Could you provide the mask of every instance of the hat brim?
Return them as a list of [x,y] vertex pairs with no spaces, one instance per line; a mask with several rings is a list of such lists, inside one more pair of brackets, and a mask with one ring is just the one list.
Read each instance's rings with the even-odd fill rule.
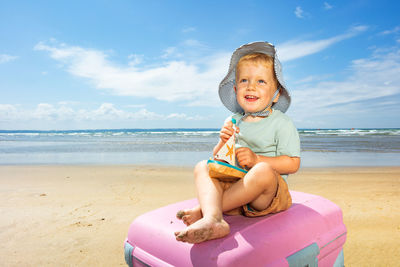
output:
[[228,73],[225,77],[221,82],[219,86],[219,95],[222,102],[227,109],[234,113],[244,113],[244,110],[240,106],[237,101],[235,91],[234,93],[236,67],[241,57],[250,54],[256,53],[260,53],[265,54],[271,56],[274,60],[274,70],[278,81],[280,85],[280,96],[277,102],[273,104],[273,108],[281,111],[286,112],[289,107],[291,102],[291,98],[284,81],[283,77],[281,64],[277,57],[275,48],[272,44],[265,42],[256,42],[252,43],[246,44],[237,49],[232,55],[229,68]]

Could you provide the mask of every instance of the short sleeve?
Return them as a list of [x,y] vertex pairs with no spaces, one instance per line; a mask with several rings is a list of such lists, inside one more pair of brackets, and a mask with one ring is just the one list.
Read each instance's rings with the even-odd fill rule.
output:
[[278,130],[277,133],[276,140],[277,138],[277,156],[286,155],[292,157],[300,157],[300,140],[298,132],[292,121],[288,118],[288,119],[283,121]]

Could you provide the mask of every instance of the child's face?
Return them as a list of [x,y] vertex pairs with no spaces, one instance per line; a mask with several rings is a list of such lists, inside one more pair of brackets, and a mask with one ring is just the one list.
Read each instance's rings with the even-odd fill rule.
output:
[[[273,71],[273,67],[267,67],[261,64],[252,62],[242,62],[238,68],[236,84],[234,88],[236,93],[237,102],[243,109],[247,113],[259,112],[264,110],[270,102],[277,88],[277,82],[274,77]],[[275,103],[279,97],[276,97],[274,101]]]

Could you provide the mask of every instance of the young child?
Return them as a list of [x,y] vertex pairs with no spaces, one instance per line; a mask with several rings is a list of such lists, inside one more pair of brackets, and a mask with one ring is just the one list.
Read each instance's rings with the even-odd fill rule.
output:
[[[223,214],[242,214],[249,217],[260,216],[285,210],[291,206],[291,198],[286,182],[287,175],[296,172],[300,165],[300,143],[297,130],[290,119],[284,114],[290,105],[290,97],[283,80],[280,62],[277,58],[275,47],[267,42],[255,42],[240,47],[233,53],[228,73],[219,86],[219,95],[222,102],[234,115],[226,120],[220,132],[220,139],[213,151],[214,155],[232,135],[237,133],[236,158],[238,163],[249,171],[244,178],[234,183],[224,182],[209,176],[207,162],[203,161],[197,164],[194,171],[195,181],[199,206],[178,212],[176,216],[184,221],[188,228],[175,233],[176,239],[183,242],[196,243],[223,237],[229,234],[230,230],[229,226],[223,218]],[[231,121],[232,117],[238,122],[235,132]]]

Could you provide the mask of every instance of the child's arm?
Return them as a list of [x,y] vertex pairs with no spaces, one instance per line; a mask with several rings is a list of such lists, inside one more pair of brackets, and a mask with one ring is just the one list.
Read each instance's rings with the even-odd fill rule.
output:
[[258,155],[254,153],[251,149],[244,147],[237,149],[236,154],[237,159],[240,165],[245,167],[249,169],[259,162],[265,162],[269,164],[272,168],[280,174],[288,174],[295,173],[299,169],[300,165],[300,157],[290,157],[285,155],[274,157],[270,157]]
[[214,156],[234,133],[233,124],[231,120],[229,119],[227,119],[221,129],[220,134],[220,139],[218,143],[214,148],[213,150],[213,154]]

